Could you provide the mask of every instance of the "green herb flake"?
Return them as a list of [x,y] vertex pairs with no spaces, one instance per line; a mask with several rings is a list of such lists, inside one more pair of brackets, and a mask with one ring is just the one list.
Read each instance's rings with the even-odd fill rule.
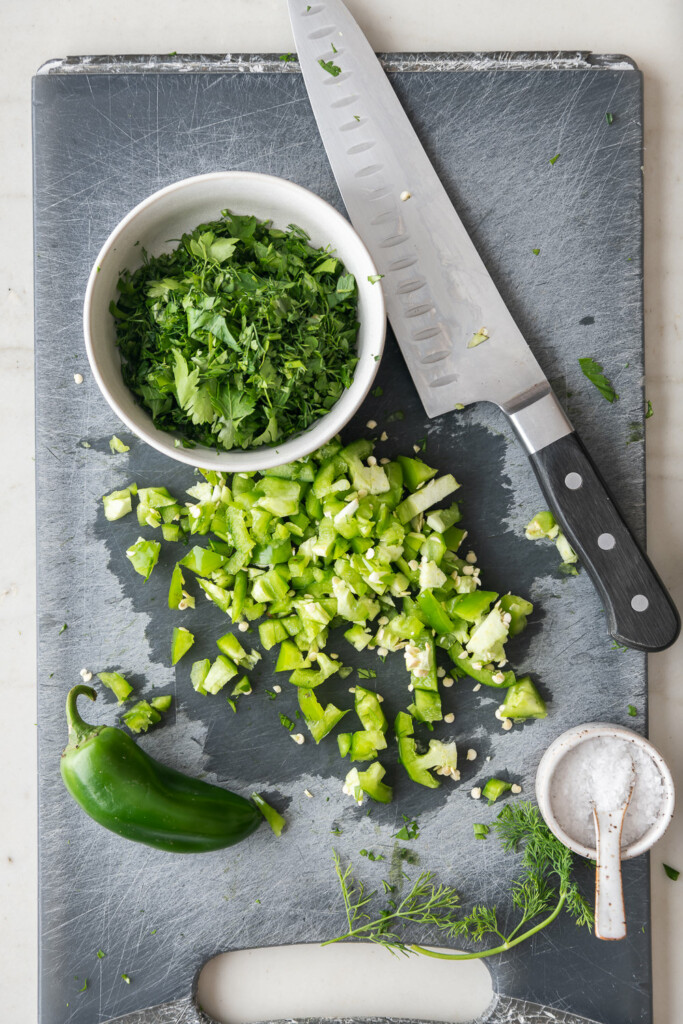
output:
[[337,54],[338,52],[338,51],[334,43],[332,41],[331,46],[333,53]]
[[68,629],[68,624],[64,623],[61,627],[58,632],[58,635],[60,635],[65,631]]
[[226,698],[228,704],[231,708],[234,713],[237,713],[237,706],[235,700],[230,697],[226,697]]
[[477,840],[485,840],[487,836],[490,832],[490,827],[485,824],[479,823],[473,823],[473,831],[474,835]]
[[322,58],[318,60],[319,65],[327,72],[334,77],[337,77],[341,72],[341,68],[335,64],[334,64],[332,60],[326,61]]
[[295,53],[287,53],[279,55],[279,60],[286,63],[295,61],[297,59]]
[[541,251],[540,248],[534,248],[533,250],[532,248],[532,253],[537,256],[538,255],[539,255]]
[[100,959],[104,959],[106,955],[100,948],[97,952],[97,957]]
[[630,704],[628,706],[628,712],[629,716],[634,717],[636,717],[638,712],[637,713],[637,709],[634,705]]
[[373,397],[381,397],[383,394],[383,389],[381,386],[377,386],[379,387],[374,388],[371,393]]
[[128,446],[115,435],[113,435],[109,442],[109,446],[112,454],[121,453],[125,453],[130,451],[130,447]]
[[652,417],[654,412],[651,400],[648,399],[646,409],[645,415],[645,419],[648,419]]
[[360,116],[358,115],[353,115],[355,121],[356,120],[358,123],[360,120]]
[[600,392],[607,401],[612,403],[619,398],[619,397],[611,383],[604,374],[602,365],[596,361],[591,357],[585,357],[578,360],[581,370],[588,379]]
[[338,827],[333,827],[330,831],[332,835],[339,836],[343,834],[343,830],[342,829]]
[[[329,411],[351,385],[357,360],[357,288],[355,279],[327,249],[314,249],[306,232],[294,224],[282,231],[252,216],[232,214],[225,209],[220,218],[183,235],[176,250],[157,256],[145,254],[142,266],[132,273],[124,269],[118,281],[119,296],[110,308],[114,318],[124,381],[152,417],[155,427],[174,434],[182,446],[201,444],[215,450],[255,448],[280,442],[312,425]],[[329,272],[319,273],[321,259],[329,265]]]
[[269,700],[276,700],[277,698],[277,693],[270,689],[266,689],[265,692]]
[[85,980],[82,987],[77,991],[80,993],[84,992],[87,990],[88,986],[88,981],[86,978]]
[[280,712],[279,717],[280,723],[287,729],[291,732],[295,727],[295,723],[289,718]]
[[384,854],[376,854],[372,851],[370,851],[363,849],[359,851],[360,855],[366,858],[371,861],[379,861],[385,859]]
[[378,283],[386,275],[382,274],[375,274],[373,275],[368,275],[367,281],[372,284]]
[[680,875],[680,871],[674,868],[667,864],[663,864],[664,871],[669,879],[673,881],[677,881]]
[[605,115],[605,119],[608,125],[612,125],[614,118],[613,114],[610,112],[606,112]]
[[131,984],[131,980],[130,976],[126,973],[121,973],[121,978],[125,983],[129,985]]
[[405,420],[405,413],[401,410],[397,410],[387,415],[387,423],[390,424],[394,422],[401,421]]
[[557,153],[556,155],[549,160],[550,165],[554,165],[559,158],[561,153]]
[[403,840],[411,840],[419,837],[419,825],[417,819],[411,819],[406,815],[402,815],[405,825],[392,837]]

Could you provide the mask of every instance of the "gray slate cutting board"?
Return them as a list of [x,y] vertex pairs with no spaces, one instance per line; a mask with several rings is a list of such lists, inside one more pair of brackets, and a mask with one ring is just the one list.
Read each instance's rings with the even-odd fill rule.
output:
[[[390,432],[385,454],[408,452],[416,439],[427,438],[426,460],[461,479],[464,519],[489,587],[528,595],[537,606],[528,630],[509,650],[514,667],[532,672],[550,701],[549,718],[502,733],[493,715],[497,696],[461,683],[443,695],[457,722],[436,732],[478,750],[478,759],[464,765],[462,783],[430,791],[414,786],[388,756],[395,803],[357,810],[340,791],[344,771],[333,742],[295,747],[277,718],[296,709],[292,691],[269,702],[271,658],[254,673],[255,692],[233,715],[223,698],[201,698],[189,685],[189,659],[169,668],[171,624],[182,621],[198,635],[193,656],[209,656],[226,619],[206,602],[180,620],[165,607],[172,552],[168,548],[145,587],[124,559],[125,548],[139,533],[133,517],[108,525],[101,514],[100,495],[131,481],[166,485],[179,495],[193,482],[192,470],[166,460],[121,430],[88,372],[81,335],[81,307],[87,275],[101,243],[121,217],[147,194],[181,177],[221,169],[248,169],[286,176],[342,207],[296,66],[255,56],[243,58],[86,58],[51,63],[34,80],[35,233],[39,638],[41,1024],[90,1024],[176,1000],[168,1009],[130,1017],[130,1022],[200,1020],[189,997],[200,966],[220,950],[328,939],[342,927],[342,910],[332,868],[331,845],[356,862],[363,846],[386,854],[386,862],[357,865],[370,882],[398,871],[396,832],[403,814],[420,814],[419,863],[460,887],[465,899],[497,900],[517,871],[517,859],[473,839],[472,824],[496,813],[469,799],[469,790],[495,772],[520,782],[530,796],[539,756],[553,738],[576,722],[599,719],[646,728],[645,656],[612,650],[598,598],[586,576],[561,579],[555,549],[525,541],[522,526],[542,506],[530,467],[496,409],[485,405],[428,422],[392,338],[378,374],[384,396],[369,399],[345,435],[360,435],[370,417]],[[531,54],[389,57],[392,80],[492,274],[638,536],[644,535],[644,484],[641,219],[641,75],[626,58]],[[287,813],[287,835],[277,842],[265,827],[234,850],[182,858],[128,843],[94,825],[68,798],[59,779],[58,758],[65,741],[64,698],[82,668],[123,670],[141,693],[173,692],[174,711],[140,743],[161,760],[246,793],[258,788]],[[613,1024],[651,1022],[648,861],[644,857],[624,867],[630,936],[620,944],[603,943],[561,921],[526,945],[489,964],[500,999],[487,1020],[546,1020],[518,998]],[[399,656],[374,666],[391,714],[406,703],[404,670]],[[581,375],[577,358],[600,357],[621,396],[611,407]],[[90,718],[114,723],[117,707],[103,692]],[[130,455],[111,456],[107,441],[115,431],[131,445]],[[346,686],[329,683],[329,696],[347,704]],[[388,423],[397,408],[406,418]]]

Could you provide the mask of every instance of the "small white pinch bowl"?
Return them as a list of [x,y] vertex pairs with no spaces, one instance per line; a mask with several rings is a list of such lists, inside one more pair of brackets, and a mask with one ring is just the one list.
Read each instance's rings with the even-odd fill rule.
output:
[[650,757],[661,774],[664,793],[658,817],[640,838],[621,850],[621,859],[631,859],[649,850],[664,834],[673,816],[675,801],[674,782],[670,771],[660,752],[646,739],[634,731],[622,726],[606,723],[588,723],[571,728],[555,739],[544,753],[537,769],[535,788],[538,805],[545,822],[556,837],[572,851],[587,859],[596,860],[596,848],[585,846],[564,830],[558,821],[551,797],[553,775],[562,758],[570,751],[588,740],[605,737],[622,739],[633,744]]
[[[367,279],[378,272],[366,247],[349,222],[338,211],[314,193],[281,177],[241,171],[212,173],[184,179],[161,189],[141,202],[115,227],[98,255],[88,280],[84,305],[84,332],[86,349],[92,372],[105,399],[122,422],[142,440],[169,457],[192,466],[236,472],[262,470],[305,457],[335,436],[358,410],[372,385],[383,350],[386,327],[386,315],[382,286]],[[269,221],[282,230],[295,223],[309,234],[312,247],[329,246],[356,278],[358,293],[358,359],[352,383],[332,409],[303,432],[278,444],[243,450],[220,451],[199,445],[191,449],[174,446],[176,435],[156,429],[148,411],[139,404],[123,380],[110,302],[117,299],[117,281],[123,268],[133,271],[142,264],[142,248],[153,256],[176,248],[182,234],[205,222],[218,219],[223,209]]]

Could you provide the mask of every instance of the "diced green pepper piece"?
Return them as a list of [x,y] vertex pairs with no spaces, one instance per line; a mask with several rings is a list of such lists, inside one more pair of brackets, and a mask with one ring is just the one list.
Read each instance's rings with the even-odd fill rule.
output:
[[526,627],[527,621],[527,616],[533,612],[533,606],[529,601],[517,596],[507,594],[500,598],[501,607],[505,613],[510,614],[511,620],[509,627],[509,635],[512,637],[518,634]]
[[462,542],[467,535],[467,531],[459,527],[453,526],[444,531],[443,538],[449,551],[457,552]]
[[463,594],[454,599],[452,603],[452,607],[455,613],[460,617],[472,623],[477,622],[488,610],[491,604],[498,598],[498,593],[480,590],[472,593]]
[[222,567],[226,562],[226,557],[218,552],[210,549],[198,546],[194,546],[190,551],[179,563],[179,565],[186,567],[199,576],[204,577],[210,577],[212,573]]
[[548,510],[544,510],[533,517],[526,527],[525,532],[527,539],[533,540],[545,538],[554,540],[557,536],[559,532],[559,527],[552,513]]
[[127,549],[126,554],[136,572],[144,577],[145,582],[148,580],[154,567],[157,563],[161,546],[159,542],[147,540],[140,536],[131,547]]
[[151,725],[158,723],[161,719],[161,714],[145,700],[141,700],[134,705],[131,709],[123,714],[122,719],[126,726],[134,733],[146,732]]
[[102,672],[97,675],[101,682],[113,692],[117,699],[119,705],[124,703],[133,691],[131,684],[126,680],[124,676],[117,672]]
[[352,485],[355,490],[364,491],[370,495],[382,494],[390,490],[390,484],[383,467],[379,465],[367,466],[363,464],[362,459],[366,458],[371,454],[373,447],[372,443],[366,439],[360,439],[344,447],[340,453],[340,457],[346,464],[350,472]]
[[233,678],[238,674],[237,666],[229,658],[224,655],[219,655],[211,666],[202,684],[205,692],[212,694],[216,694]]
[[194,689],[202,695],[206,695],[207,691],[204,687],[204,683],[210,670],[211,663],[208,658],[194,662],[191,669],[191,681]]
[[163,539],[167,542],[178,542],[181,538],[181,529],[180,525],[176,523],[161,525]]
[[161,712],[165,712],[170,709],[173,699],[171,695],[161,695],[150,700],[151,707]]
[[269,650],[277,644],[285,640],[289,635],[287,630],[280,619],[267,619],[259,624],[259,634],[261,643],[266,650]]
[[338,733],[337,738],[338,746],[341,757],[345,757],[349,752],[352,742],[352,733]]
[[447,509],[435,510],[429,513],[426,518],[426,524],[432,530],[436,531],[440,534],[444,534],[448,530],[461,519],[461,512],[458,504],[454,503]]
[[249,679],[244,675],[234,686],[231,692],[231,697],[236,697],[242,695],[247,695],[252,693],[252,687]]
[[403,481],[410,492],[414,492],[418,490],[419,485],[425,483],[435,477],[438,471],[434,468],[430,467],[420,460],[414,458],[403,456],[398,456],[397,461],[401,467],[403,475]]
[[192,646],[195,639],[194,635],[184,627],[175,627],[173,630],[171,646],[171,659],[172,665],[175,665]]
[[514,719],[543,718],[547,716],[546,704],[529,676],[525,676],[508,688],[503,702],[498,709],[501,717]]
[[372,640],[372,634],[365,630],[362,625],[357,624],[345,631],[344,636],[353,647],[358,651],[364,650]]
[[114,491],[107,495],[103,496],[104,515],[108,521],[116,521],[132,511],[131,489],[129,488]]
[[429,788],[438,788],[439,782],[420,762],[414,737],[414,730],[412,717],[405,712],[399,712],[395,720],[394,729],[398,742],[399,758],[410,778],[414,781]]
[[420,490],[410,495],[398,505],[395,511],[400,523],[406,523],[432,506],[443,500],[460,486],[451,474],[447,474],[441,477],[431,480]]
[[482,797],[488,800],[489,805],[493,804],[502,794],[512,789],[512,784],[496,778],[490,778],[482,789]]
[[504,614],[501,608],[496,606],[488,614],[475,628],[465,646],[470,654],[482,663],[505,661],[504,644],[508,637],[508,625],[504,619]]
[[465,674],[486,686],[504,690],[516,682],[515,673],[509,670],[504,672],[493,667],[483,666],[479,669],[473,668],[473,661],[477,660],[470,658],[460,642],[456,641],[448,647],[448,653],[455,667],[455,671],[459,674]]
[[217,605],[224,613],[229,614],[231,607],[231,599],[230,592],[209,580],[198,577],[197,581],[202,589],[211,601]]
[[238,664],[245,666],[252,667],[255,662],[252,656],[248,655],[238,639],[234,634],[229,633],[220,637],[216,642],[220,651]]
[[251,799],[261,813],[276,836],[280,837],[286,825],[284,817],[280,814],[257,793],[251,793]]
[[434,594],[432,590],[428,589],[420,592],[417,599],[417,603],[419,607],[426,624],[436,631],[437,634],[452,633],[455,628],[454,624]]
[[437,692],[425,689],[414,688],[414,701],[408,708],[409,713],[417,720],[421,722],[428,723],[442,720],[443,716],[440,696]]
[[329,733],[348,712],[338,709],[334,704],[328,704],[324,709],[310,689],[301,688],[298,692],[299,705],[303,713],[306,725],[317,744]]
[[172,573],[168,597],[168,607],[171,609],[178,609],[179,605],[183,598],[183,587],[185,582],[180,564],[176,564]]
[[364,793],[376,802],[390,803],[393,795],[392,788],[382,782],[385,772],[384,768],[377,760],[364,771],[360,772],[354,768],[347,774],[343,788],[345,793],[352,796],[357,803],[361,805]]
[[379,698],[377,694],[357,684],[355,690],[355,710],[365,730],[372,731],[386,732],[388,725],[386,718],[383,712]]
[[294,642],[288,639],[283,639],[280,645],[277,663],[276,662],[275,672],[290,671],[305,667],[307,663],[306,662],[303,655],[296,646]]

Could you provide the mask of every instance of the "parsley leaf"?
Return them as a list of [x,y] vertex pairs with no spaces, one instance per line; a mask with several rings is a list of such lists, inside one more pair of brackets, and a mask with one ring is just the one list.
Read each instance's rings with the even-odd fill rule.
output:
[[612,403],[619,398],[612,384],[604,374],[602,365],[590,357],[585,357],[578,360],[580,366],[583,373],[594,385],[608,402]]
[[678,880],[680,875],[680,871],[664,863],[663,865],[664,870],[668,878],[674,881]]
[[335,78],[341,73],[341,68],[335,64],[334,64],[332,60],[326,61],[321,58],[318,62],[321,67]]

